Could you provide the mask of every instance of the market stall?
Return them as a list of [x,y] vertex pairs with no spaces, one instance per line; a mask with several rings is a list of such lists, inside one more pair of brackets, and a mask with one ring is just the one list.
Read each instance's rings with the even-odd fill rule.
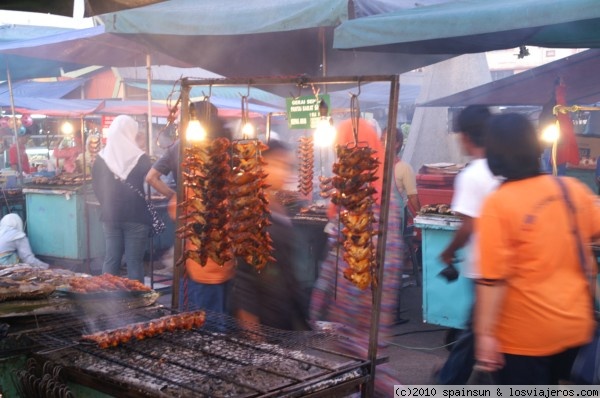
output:
[[[226,316],[201,311],[181,312],[155,304],[157,293],[144,286],[141,291],[126,290],[117,292],[104,288],[107,282],[67,271],[70,275],[50,286],[36,286],[40,295],[0,300],[0,320],[8,324],[8,336],[0,342],[0,367],[5,370],[0,383],[5,391],[24,393],[35,390],[38,397],[51,396],[55,390],[100,397],[105,395],[129,397],[150,396],[340,396],[361,390],[368,397],[374,381],[375,365],[386,360],[377,355],[377,337],[381,290],[375,283],[363,291],[373,302],[368,358],[350,355],[340,350],[339,340],[347,338],[337,333],[334,325],[318,325],[310,332],[288,332],[245,324]],[[85,185],[69,187],[64,184],[60,187],[51,186],[40,192],[29,186],[33,209],[42,210],[34,205],[42,195],[45,201],[62,201],[58,207],[68,206],[62,217],[76,219],[78,207],[85,206]],[[398,76],[371,77],[342,78],[260,79],[245,84],[279,84],[298,85],[359,84],[364,81],[385,81],[390,83],[390,108],[395,109],[398,96]],[[385,177],[376,251],[372,252],[374,264],[384,264],[386,236],[387,196],[390,179]],[[293,216],[294,223],[320,227],[327,217],[316,207]],[[183,80],[182,126],[189,121],[186,87],[197,82]],[[393,153],[390,144],[381,165],[391,176]],[[174,274],[174,297],[177,297],[181,268],[176,266]],[[176,258],[182,255],[184,239],[180,234],[176,242]],[[19,278],[35,285],[40,277],[30,274]],[[368,270],[374,278],[381,278],[382,266]],[[230,79],[223,79],[200,84],[228,84]],[[304,188],[313,187],[312,172]],[[129,282],[118,280],[116,286],[129,286]],[[395,112],[390,112],[390,123],[395,123]],[[177,217],[178,229],[184,217]],[[55,220],[55,225],[64,225],[62,221]],[[177,194],[182,195],[182,183]],[[56,228],[46,224],[46,230]],[[75,257],[80,248],[74,247]],[[386,141],[393,144],[393,136]],[[313,242],[315,249],[321,242]]]
[[[200,137],[197,116],[189,111],[189,89],[196,85],[212,86],[231,85],[245,85],[249,87],[275,85],[290,86],[300,91],[304,88],[310,88],[313,93],[306,98],[300,96],[290,100],[290,112],[294,110],[305,110],[307,114],[292,119],[289,124],[300,123],[310,125],[310,112],[315,112],[316,118],[332,124],[326,109],[318,95],[320,90],[327,91],[327,87],[333,85],[351,85],[358,86],[358,94],[352,94],[352,104],[357,107],[361,83],[383,81],[390,83],[389,121],[387,125],[395,125],[398,96],[398,76],[370,76],[331,78],[311,78],[303,76],[298,78],[204,79],[200,80],[183,78],[181,84],[182,126],[194,126],[194,136],[189,132],[186,136],[186,145],[182,145],[180,157],[183,161],[180,172],[180,180],[183,184],[178,184],[177,231],[182,231],[177,235],[175,247],[175,257],[179,264],[183,264],[186,258],[192,258],[200,264],[210,255],[218,260],[225,250],[230,250],[229,242],[224,250],[211,251],[215,243],[221,245],[221,241],[213,242],[212,234],[198,232],[196,238],[197,249],[191,248],[186,242],[192,232],[199,208],[193,205],[193,196],[183,187],[191,185],[194,194],[209,201],[222,197],[214,192],[205,192],[203,186],[211,186],[211,176],[205,164],[217,171],[214,165],[225,159],[220,155],[227,143],[220,141],[218,148],[212,143],[193,142],[191,137]],[[380,167],[384,169],[381,196],[381,211],[376,222],[378,239],[373,252],[365,251],[372,257],[372,268],[361,268],[360,278],[368,273],[368,277],[366,283],[358,282],[366,295],[372,294],[371,327],[369,335],[369,350],[368,365],[370,377],[362,380],[354,380],[355,386],[368,381],[364,394],[372,394],[373,383],[377,358],[377,340],[381,299],[381,284],[374,282],[382,279],[386,245],[388,206],[393,157],[393,142],[395,138],[391,132],[386,138],[385,157]],[[260,198],[260,184],[255,177],[261,175],[260,170],[254,170],[255,165],[261,165],[260,157],[260,145],[256,138],[244,136],[242,140],[233,142],[231,152],[234,174],[225,180],[232,184],[231,195],[224,193],[223,198],[228,197],[231,204],[231,225],[246,225],[246,214],[242,222],[236,219],[241,208],[236,203],[256,203],[256,215],[261,212],[260,200],[254,202],[249,198],[234,195],[233,192],[250,192],[249,196],[256,194]],[[312,174],[315,166],[311,132],[311,137],[302,136],[298,139],[299,169],[299,192],[312,198],[316,175]],[[235,254],[238,249],[243,256],[259,272],[263,264],[262,259],[265,255],[262,246],[257,238],[251,243],[236,249],[236,232],[233,231],[231,248]],[[369,154],[370,147],[364,147],[364,143],[355,142],[344,150],[338,147],[339,165],[352,158],[356,161]],[[219,231],[219,235],[224,236],[229,231],[221,222],[214,209],[208,209],[206,213],[199,213],[207,220],[214,220],[215,225],[203,225],[202,231]],[[180,296],[179,283],[183,275],[183,267],[176,266],[173,278],[173,306],[177,305]],[[357,187],[364,186],[367,197],[375,191],[368,189],[370,179],[355,178],[352,182],[343,183],[337,187],[342,192],[352,184]],[[369,159],[364,158],[360,166],[352,167],[356,171],[344,173],[338,170],[340,181],[365,172]],[[371,212],[365,211],[356,215],[362,219],[361,225],[369,225]],[[194,183],[196,175],[205,175],[209,182],[201,184]],[[355,195],[349,195],[346,200],[349,206]],[[246,252],[248,245],[256,254]],[[361,113],[359,109],[351,115],[355,117]],[[263,223],[259,218],[255,224],[259,226]],[[262,232],[257,230],[254,236],[261,236]],[[244,189],[245,183],[252,189]],[[358,244],[348,241],[349,246]],[[242,98],[242,111],[244,108],[244,98]],[[358,272],[348,268],[358,276]],[[298,101],[294,109],[294,100]],[[267,130],[266,144],[269,138]],[[367,232],[371,237],[375,233]],[[319,188],[325,190],[320,183]],[[371,177],[366,174],[362,177]],[[323,182],[327,179],[319,179]]]

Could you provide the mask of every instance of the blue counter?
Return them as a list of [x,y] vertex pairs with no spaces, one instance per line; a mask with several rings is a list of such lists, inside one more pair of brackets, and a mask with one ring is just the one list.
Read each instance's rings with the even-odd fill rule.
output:
[[[456,266],[460,273],[457,280],[450,282],[438,274],[444,269],[445,265],[440,259],[440,254],[450,242],[455,232],[460,225],[460,221],[457,217],[426,215],[414,217],[415,227],[422,229],[422,238],[423,320],[427,323],[454,328],[464,328],[469,317],[473,299],[473,282],[463,276],[463,261],[459,261]],[[456,257],[460,260],[465,258],[463,250],[459,250]]]
[[[25,196],[27,219],[27,232],[33,252],[39,256],[76,261],[81,261],[102,255],[98,246],[94,244],[87,245],[88,237],[94,243],[102,233],[99,223],[87,222],[85,201],[90,187],[84,184],[83,186],[58,186],[50,188],[40,188],[30,187],[22,189]],[[93,220],[93,213],[88,219]]]
[[[89,184],[84,186],[57,186],[40,188],[30,187],[22,189],[25,196],[27,219],[27,232],[34,254],[60,266],[61,261],[68,262],[82,263],[88,260],[103,258],[105,251],[105,241],[101,223],[99,206]],[[167,215],[166,204],[155,203],[158,212],[165,222],[166,230],[152,241],[154,253],[164,251],[174,244],[174,224]],[[152,242],[149,237],[148,242],[148,250]]]

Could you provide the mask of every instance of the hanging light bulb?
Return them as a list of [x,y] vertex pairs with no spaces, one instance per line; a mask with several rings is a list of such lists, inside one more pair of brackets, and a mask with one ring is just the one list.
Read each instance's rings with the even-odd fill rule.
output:
[[245,139],[254,138],[255,136],[255,129],[253,125],[248,121],[242,127],[242,134]]
[[193,144],[197,144],[202,142],[207,139],[207,132],[203,125],[197,117],[195,106],[191,103],[189,107],[190,117],[186,130],[186,139],[189,143]]
[[241,114],[242,118],[241,123],[241,131],[243,139],[251,139],[255,137],[255,129],[250,121],[248,109],[248,96],[242,96],[241,101]]
[[546,142],[548,143],[552,143],[552,144],[558,141],[560,135],[558,127],[555,123],[551,123],[553,124],[550,124],[544,128],[541,134],[541,139]]
[[206,131],[198,119],[193,119],[188,122],[188,125],[186,131],[186,137],[187,141],[193,144],[196,144],[206,140],[207,135]]
[[328,147],[332,145],[335,139],[336,133],[335,128],[333,124],[333,119],[328,116],[328,108],[327,104],[324,99],[319,104],[319,111],[320,117],[315,130],[314,135],[314,142],[316,146],[321,147]]
[[74,127],[73,126],[69,121],[65,121],[62,125],[61,128],[61,132],[65,135],[72,135],[74,131]]

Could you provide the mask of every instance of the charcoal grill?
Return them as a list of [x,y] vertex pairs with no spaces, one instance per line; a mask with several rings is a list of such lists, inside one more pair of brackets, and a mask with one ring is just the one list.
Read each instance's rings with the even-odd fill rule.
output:
[[335,396],[337,392],[357,391],[357,386],[369,380],[369,361],[342,353],[336,346],[341,337],[325,331],[290,332],[251,325],[242,325],[235,319],[219,314],[207,312],[206,324],[201,328],[189,331],[167,332],[154,338],[129,342],[116,348],[100,349],[94,344],[81,341],[81,335],[141,322],[171,314],[176,311],[157,306],[133,310],[113,315],[102,315],[86,320],[69,316],[55,316],[52,325],[28,336],[41,347],[34,356],[40,361],[49,361],[62,368],[62,374],[70,381],[89,386],[103,392],[124,397],[150,396],[165,397],[260,397]]

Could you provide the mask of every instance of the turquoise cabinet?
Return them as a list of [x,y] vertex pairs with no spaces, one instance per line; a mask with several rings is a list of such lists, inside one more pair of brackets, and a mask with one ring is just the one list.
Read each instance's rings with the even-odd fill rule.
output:
[[[440,259],[440,254],[450,242],[460,222],[457,218],[441,216],[416,216],[415,220],[415,227],[422,229],[422,238],[423,320],[427,323],[454,328],[464,328],[469,318],[473,300],[473,281],[464,277],[463,268],[463,261],[459,261],[456,266],[459,271],[459,278],[453,282],[449,282],[439,274],[445,266]],[[460,250],[457,254],[458,260],[463,260],[465,256],[464,250]]]
[[595,168],[583,167],[572,166],[568,166],[565,173],[566,176],[570,176],[576,178],[588,186],[594,193],[598,192],[598,187],[595,181]]
[[[102,234],[101,228],[98,222],[88,222],[88,218],[92,221],[98,217],[87,217],[85,203],[86,189],[90,190],[89,186],[62,187],[58,186],[47,189],[35,188],[31,187],[22,189],[26,200],[27,224],[27,232],[33,251],[36,255],[61,259],[81,261],[102,255],[97,240]],[[88,236],[91,240],[88,249]]]

